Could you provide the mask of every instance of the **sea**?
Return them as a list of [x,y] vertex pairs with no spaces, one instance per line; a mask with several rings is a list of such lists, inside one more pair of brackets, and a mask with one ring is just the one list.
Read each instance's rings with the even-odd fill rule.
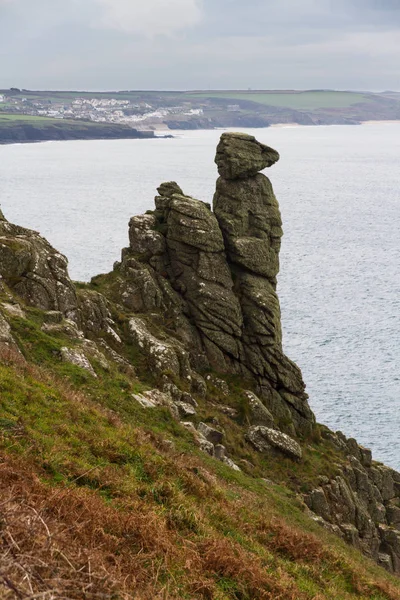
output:
[[[400,470],[400,123],[376,123],[355,126],[281,126],[247,131],[280,152],[281,160],[267,171],[280,204],[284,226],[278,291],[281,303],[285,353],[302,368],[311,405],[319,421],[372,449],[374,458]],[[173,132],[175,137],[163,139],[48,142],[37,144],[0,146],[0,204],[8,220],[39,231],[68,258],[72,279],[87,281],[94,275],[111,270],[123,247],[128,245],[128,222],[130,217],[153,208],[156,189],[162,181],[176,180],[186,194],[212,203],[217,173],[214,162],[215,150],[221,131]]]

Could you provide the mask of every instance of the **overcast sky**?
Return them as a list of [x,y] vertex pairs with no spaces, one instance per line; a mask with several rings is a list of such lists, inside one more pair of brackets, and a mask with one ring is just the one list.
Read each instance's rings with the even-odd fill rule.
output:
[[131,89],[224,89],[323,88],[373,90],[400,89],[400,0],[0,0],[0,87],[7,88],[12,86],[31,89],[88,89],[92,90]]

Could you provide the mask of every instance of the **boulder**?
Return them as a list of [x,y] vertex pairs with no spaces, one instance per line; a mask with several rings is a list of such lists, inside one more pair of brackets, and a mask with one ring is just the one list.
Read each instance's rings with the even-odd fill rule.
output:
[[212,374],[207,374],[205,377],[206,382],[215,388],[220,392],[222,396],[228,397],[230,393],[229,387],[226,381]]
[[226,447],[221,444],[217,444],[214,446],[214,450],[215,458],[216,458],[221,461],[225,461],[224,460],[226,456]]
[[215,445],[221,444],[223,440],[223,434],[221,431],[217,430],[202,422],[200,422],[198,426],[198,430],[200,434],[204,436],[207,440]]
[[242,133],[224,133],[221,137],[218,147],[215,161],[217,165],[219,174],[226,179],[236,179],[252,176],[264,169],[271,166],[279,160],[279,154],[271,148],[257,141],[253,136]]
[[86,356],[84,352],[78,349],[74,348],[63,347],[60,351],[61,358],[63,362],[69,363],[85,370],[91,375],[96,378],[97,376],[91,364]]
[[278,451],[295,460],[301,460],[302,456],[302,451],[300,445],[288,435],[274,429],[262,426],[252,426],[247,433],[247,439],[259,452],[267,452],[273,449]]
[[223,459],[224,464],[225,464],[235,471],[240,472],[241,470],[239,466],[231,459],[229,457],[225,456]]
[[196,415],[196,411],[194,407],[190,404],[183,402],[179,401],[174,403],[178,411],[180,418],[187,418],[192,417]]
[[264,425],[268,427],[273,427],[274,423],[274,419],[272,414],[265,406],[259,398],[251,391],[245,391],[244,394],[248,401],[249,409],[249,420],[252,425]]
[[139,394],[132,394],[132,397],[144,408],[155,408],[159,406],[171,406],[171,399],[169,395],[164,393],[157,389],[145,391]]
[[213,457],[214,457],[214,445],[211,441],[207,440],[205,436],[201,432],[197,430],[192,422],[182,422],[181,424],[193,433],[195,440],[202,451]]
[[19,304],[15,303],[11,304],[12,303],[4,302],[6,303],[2,303],[2,308],[6,313],[12,317],[17,317],[22,319],[26,318],[26,314]]

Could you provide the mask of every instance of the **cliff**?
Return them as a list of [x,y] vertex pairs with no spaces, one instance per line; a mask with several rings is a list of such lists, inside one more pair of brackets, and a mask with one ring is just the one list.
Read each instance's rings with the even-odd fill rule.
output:
[[47,118],[34,118],[22,115],[4,115],[0,114],[0,144],[23,143],[29,142],[52,141],[79,140],[118,139],[128,139],[147,138],[154,137],[154,132],[150,131],[144,132],[122,125],[106,123],[104,124],[81,121],[65,120],[59,120]]
[[222,134],[215,158],[219,173],[213,206],[185,195],[175,181],[160,185],[153,210],[129,221],[129,244],[111,273],[94,277],[90,284],[74,284],[68,276],[67,261],[40,234],[9,223],[0,212],[0,427],[2,527],[0,531],[2,565],[0,580],[7,597],[53,597],[269,599],[400,598],[400,582],[372,562],[400,574],[400,473],[373,461],[369,450],[315,422],[300,369],[283,352],[277,281],[282,226],[279,208],[270,180],[259,172],[279,161],[279,153],[245,134]]

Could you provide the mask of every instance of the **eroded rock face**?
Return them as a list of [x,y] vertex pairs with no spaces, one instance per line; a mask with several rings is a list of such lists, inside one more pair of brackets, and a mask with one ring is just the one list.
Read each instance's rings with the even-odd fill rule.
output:
[[77,319],[77,303],[76,292],[67,272],[67,259],[53,248],[47,241],[36,232],[11,224],[1,214],[0,223],[0,274],[9,287],[23,299],[27,304],[46,310],[54,310],[62,312],[67,318]]
[[96,336],[101,335],[106,336],[117,344],[121,344],[121,340],[119,336],[116,332],[116,326],[112,319],[106,298],[101,294],[92,290],[80,290],[78,294],[78,302],[79,324],[84,331],[85,335],[92,335]]
[[321,520],[321,524],[330,526],[349,543],[355,546],[389,570],[400,573],[400,474],[389,467],[371,461],[371,454],[369,450],[358,445],[354,439],[347,439],[339,431],[335,434],[327,431],[330,441],[347,454],[347,463],[340,474],[330,480],[326,478],[326,481],[306,495],[305,499],[308,506]]
[[[241,348],[239,342],[242,324],[242,317],[239,302],[233,291],[233,281],[226,261],[223,238],[215,216],[207,205],[200,201],[174,194],[167,206],[166,216],[167,228],[167,243],[169,264],[167,268],[173,288],[182,296],[191,319],[200,333],[204,347],[216,347],[223,355],[239,359]],[[217,366],[226,371],[225,361],[214,359]]]
[[18,347],[13,337],[11,332],[11,328],[7,320],[4,315],[0,311],[0,357],[10,351],[14,352],[18,354],[22,357]]
[[129,330],[132,338],[139,347],[142,353],[147,357],[149,369],[157,373],[168,372],[176,376],[183,378],[190,378],[190,367],[188,354],[179,342],[172,340],[160,340],[151,333],[143,320],[138,318],[132,318],[129,322]]

